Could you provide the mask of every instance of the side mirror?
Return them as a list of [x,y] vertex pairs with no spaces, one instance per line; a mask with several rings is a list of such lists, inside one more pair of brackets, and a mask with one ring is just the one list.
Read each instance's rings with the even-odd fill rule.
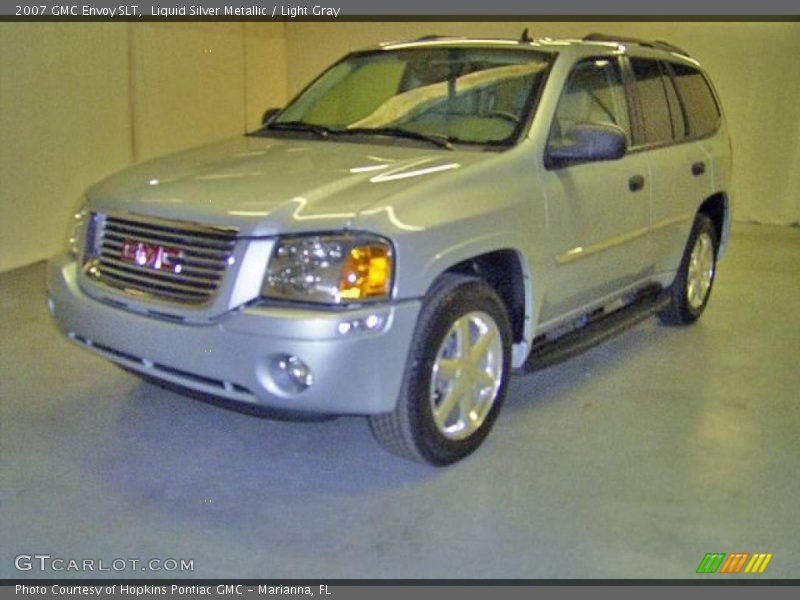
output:
[[281,109],[277,108],[269,108],[263,113],[262,118],[262,125],[266,125],[273,117],[279,113]]
[[568,142],[552,142],[548,145],[547,156],[549,162],[555,166],[560,166],[565,163],[616,160],[624,156],[626,149],[626,140],[624,131],[615,125],[607,124],[578,123],[569,131]]

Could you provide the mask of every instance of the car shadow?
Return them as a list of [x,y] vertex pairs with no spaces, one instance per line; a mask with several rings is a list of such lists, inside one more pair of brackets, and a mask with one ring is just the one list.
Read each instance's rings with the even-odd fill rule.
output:
[[344,417],[323,421],[290,421],[270,419],[252,411],[231,410],[228,404],[180,395],[120,373],[119,377],[130,378],[130,388],[111,407],[109,428],[95,437],[90,459],[106,481],[115,488],[169,500],[195,498],[197,502],[217,505],[259,503],[268,497],[289,502],[303,496],[305,502],[313,497],[359,494],[410,485],[434,476],[436,469],[395,457],[382,450],[372,438],[366,419],[358,417]]
[[[267,418],[259,411],[239,406],[233,411],[229,403],[203,398],[192,398],[140,381],[120,371],[114,377],[123,378],[128,390],[108,409],[112,411],[109,429],[96,436],[92,454],[97,466],[116,488],[129,488],[134,493],[152,494],[170,499],[194,497],[200,502],[244,504],[261,500],[267,495],[287,501],[299,498],[372,493],[420,483],[454,469],[467,472],[485,462],[472,458],[443,470],[398,458],[384,451],[374,440],[364,417],[345,417],[324,421],[284,421]],[[615,369],[659,332],[641,325],[617,338],[559,365],[532,374],[512,377],[504,412],[507,418],[527,418],[546,404],[569,398],[571,391],[588,377],[603,377],[606,371]],[[502,418],[492,436],[502,438]]]

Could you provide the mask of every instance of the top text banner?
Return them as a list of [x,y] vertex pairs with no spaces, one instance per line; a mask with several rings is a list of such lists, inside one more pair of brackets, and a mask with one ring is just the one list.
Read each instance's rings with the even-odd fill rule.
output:
[[759,17],[800,15],[800,3],[783,0],[671,0],[667,2],[649,2],[641,0],[560,0],[556,1],[530,0],[441,0],[435,3],[428,0],[402,0],[388,1],[362,0],[320,0],[316,3],[266,1],[262,0],[195,0],[188,2],[138,0],[138,4],[125,4],[118,0],[85,0],[74,3],[69,0],[17,0],[0,3],[0,16],[25,19],[118,19],[129,20],[139,18],[213,19],[236,18],[281,19],[344,19],[358,17],[441,17],[445,18],[476,17],[593,16],[646,16]]

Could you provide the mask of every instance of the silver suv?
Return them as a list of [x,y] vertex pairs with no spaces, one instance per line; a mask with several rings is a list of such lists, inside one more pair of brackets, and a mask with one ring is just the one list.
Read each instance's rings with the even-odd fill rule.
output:
[[379,443],[401,455],[440,466],[468,455],[484,440],[498,415],[512,370],[523,371],[549,365],[655,312],[667,323],[690,324],[703,313],[713,284],[716,260],[725,248],[730,222],[730,143],[718,99],[701,67],[683,51],[666,43],[592,35],[580,40],[531,40],[525,34],[521,40],[428,37],[351,53],[326,70],[282,110],[267,111],[263,128],[241,137],[139,164],[92,186],[74,224],[69,251],[49,262],[49,308],[69,339],[149,380],[295,417],[365,414]]

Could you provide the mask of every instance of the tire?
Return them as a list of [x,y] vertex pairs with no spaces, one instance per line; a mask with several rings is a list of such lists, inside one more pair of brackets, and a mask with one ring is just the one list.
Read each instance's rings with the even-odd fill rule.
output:
[[668,325],[688,325],[693,323],[701,316],[709,300],[716,272],[716,263],[719,243],[716,230],[710,218],[704,214],[697,214],[676,277],[668,292],[670,299],[669,305],[658,314],[661,322]]
[[[412,342],[399,399],[393,412],[369,417],[370,427],[377,441],[389,451],[403,457],[438,466],[450,464],[470,455],[485,439],[492,427],[505,398],[511,363],[511,330],[505,305],[494,290],[479,278],[444,273],[433,285],[425,298]],[[464,339],[471,359],[466,362]]]

